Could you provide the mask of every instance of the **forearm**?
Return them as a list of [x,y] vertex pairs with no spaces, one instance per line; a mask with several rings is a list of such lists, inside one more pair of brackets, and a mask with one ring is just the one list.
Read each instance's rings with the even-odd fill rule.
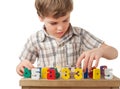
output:
[[105,44],[102,44],[100,48],[102,50],[103,54],[103,58],[109,59],[113,59],[117,58],[118,54],[118,51],[114,48]]

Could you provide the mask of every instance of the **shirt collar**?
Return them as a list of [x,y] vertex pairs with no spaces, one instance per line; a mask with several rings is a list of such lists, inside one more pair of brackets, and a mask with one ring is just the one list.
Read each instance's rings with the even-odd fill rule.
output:
[[78,31],[76,31],[75,27],[74,27],[70,24],[69,30],[71,35],[72,34],[79,35]]
[[45,29],[46,29],[45,26],[44,24],[42,30],[46,36],[49,36],[49,34],[47,33]]

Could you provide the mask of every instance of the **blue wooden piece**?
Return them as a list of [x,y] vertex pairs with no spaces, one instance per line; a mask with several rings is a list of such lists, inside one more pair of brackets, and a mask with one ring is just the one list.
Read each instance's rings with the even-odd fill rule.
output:
[[84,79],[87,79],[88,77],[88,68],[87,68],[85,73],[84,74]]

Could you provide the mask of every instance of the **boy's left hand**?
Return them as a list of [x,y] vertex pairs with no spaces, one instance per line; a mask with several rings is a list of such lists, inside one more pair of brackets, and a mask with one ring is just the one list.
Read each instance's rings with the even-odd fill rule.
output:
[[83,63],[83,70],[85,73],[87,67],[88,69],[88,71],[89,73],[92,68],[94,59],[96,61],[94,67],[97,67],[99,62],[99,60],[103,55],[102,49],[100,48],[96,48],[94,49],[83,52],[79,58],[78,59],[76,65],[76,67],[80,67],[80,65],[82,61],[83,60],[84,60]]

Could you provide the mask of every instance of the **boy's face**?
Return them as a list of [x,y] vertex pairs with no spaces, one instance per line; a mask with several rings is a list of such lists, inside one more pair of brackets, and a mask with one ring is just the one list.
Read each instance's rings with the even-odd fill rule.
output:
[[60,17],[56,19],[52,17],[46,17],[43,19],[40,20],[43,22],[44,22],[46,29],[46,31],[47,33],[55,38],[60,39],[63,35],[64,37],[64,35],[67,31],[69,26],[70,18],[70,13],[66,14],[65,16],[61,17]]

